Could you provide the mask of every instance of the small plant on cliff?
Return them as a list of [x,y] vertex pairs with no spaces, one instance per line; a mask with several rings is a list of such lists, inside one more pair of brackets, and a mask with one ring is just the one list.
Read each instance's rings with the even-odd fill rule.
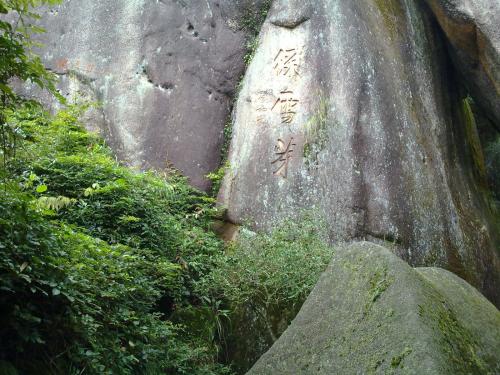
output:
[[212,194],[213,196],[217,196],[226,172],[229,167],[229,163],[230,162],[226,161],[223,166],[218,169],[214,172],[208,173],[207,178],[211,181],[212,185]]
[[272,4],[272,0],[264,0],[258,1],[252,0],[254,1],[246,1],[244,4],[244,8],[242,11],[243,15],[240,20],[241,27],[248,33],[252,36],[258,36],[261,27],[265,20],[270,9]]
[[247,41],[246,46],[246,53],[243,58],[246,66],[249,66],[254,57],[256,52],[259,45],[259,40],[258,36],[254,36],[256,37],[252,37]]

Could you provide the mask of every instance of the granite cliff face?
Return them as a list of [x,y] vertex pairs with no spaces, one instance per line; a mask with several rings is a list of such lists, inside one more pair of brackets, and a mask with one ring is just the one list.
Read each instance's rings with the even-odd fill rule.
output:
[[43,25],[47,30],[40,40],[45,44],[42,54],[46,66],[61,76],[60,92],[69,97],[78,96],[102,103],[102,109],[93,113],[87,123],[90,128],[101,131],[120,158],[128,164],[142,168],[164,169],[174,167],[190,178],[191,183],[198,188],[207,189],[209,185],[205,175],[218,168],[224,127],[230,114],[235,87],[243,72],[246,34],[240,25],[242,17],[254,16],[266,1],[256,0],[222,1],[206,0],[200,1],[168,0],[161,1],[129,0],[108,1],[90,0],[83,1],[67,0],[59,6],[52,8],[44,14]]
[[[411,265],[438,265],[453,271],[476,286],[493,301],[500,303],[498,288],[500,275],[498,230],[494,223],[494,210],[488,202],[480,147],[468,95],[477,91],[467,90],[448,55],[448,42],[427,5],[420,2],[391,0],[362,2],[329,0],[307,1],[275,1],[261,32],[259,48],[246,74],[236,107],[228,170],[220,196],[221,203],[228,208],[228,219],[235,223],[249,223],[259,229],[269,229],[282,217],[292,217],[302,209],[315,208],[329,221],[332,242],[366,239],[392,241],[398,254]],[[487,94],[476,98],[485,102],[489,113],[494,113],[494,105],[488,105]]]

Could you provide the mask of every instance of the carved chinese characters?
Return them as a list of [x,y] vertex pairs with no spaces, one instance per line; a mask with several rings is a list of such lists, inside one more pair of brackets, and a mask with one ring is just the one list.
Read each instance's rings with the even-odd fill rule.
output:
[[[296,48],[280,48],[274,57],[272,66],[275,74],[282,81],[286,84],[285,88],[281,89],[278,97],[274,102],[270,110],[279,112],[281,125],[292,125],[296,118],[300,100],[294,93],[293,88],[296,80],[300,75],[300,50]],[[288,174],[289,163],[293,154],[295,144],[293,135],[286,137],[287,141],[281,138],[278,138],[274,147],[274,158],[271,163],[274,167],[273,174],[286,179]],[[261,112],[257,117],[257,122],[261,121]]]
[[272,109],[273,110],[279,105],[280,114],[282,123],[288,124],[292,123],[295,117],[299,100],[293,97],[293,91],[289,90],[284,90],[280,92],[280,97],[276,101]]
[[289,77],[299,76],[299,56],[296,48],[292,48],[290,49],[280,49],[274,59],[274,64],[273,68],[275,72],[278,76],[281,75]]
[[276,165],[277,169],[273,173],[275,175],[280,176],[286,179],[287,177],[289,160],[291,159],[293,151],[293,146],[297,146],[293,142],[293,138],[292,136],[286,144],[282,139],[278,139],[277,143],[275,146],[275,155],[278,157],[270,164]]
[[[295,92],[297,81],[300,77],[301,59],[301,52],[300,48],[279,48],[271,62],[272,73],[280,87],[279,94],[274,90],[265,88],[257,92],[253,107],[256,114],[256,121],[259,126],[268,125],[273,118],[276,119],[276,114],[279,114],[279,122],[281,130],[290,132],[296,120],[299,110],[300,100]],[[286,179],[288,175],[289,163],[292,158],[295,145],[294,140],[295,134],[281,134],[274,144],[274,153],[271,162],[273,169],[273,175]]]
[[257,105],[256,109],[257,113],[257,124],[261,125],[265,123],[266,117],[266,113],[268,110],[268,96],[272,95],[272,91],[270,90],[266,90],[268,91],[261,91],[258,93],[257,100]]

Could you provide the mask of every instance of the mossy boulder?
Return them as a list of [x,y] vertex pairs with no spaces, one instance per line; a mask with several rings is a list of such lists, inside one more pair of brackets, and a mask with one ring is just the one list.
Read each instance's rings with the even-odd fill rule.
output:
[[368,242],[361,242],[342,249],[336,253],[330,265],[290,326],[268,352],[261,357],[247,375],[284,374],[440,374],[498,374],[500,370],[500,312],[474,288],[450,272],[436,268],[412,268],[384,247]]

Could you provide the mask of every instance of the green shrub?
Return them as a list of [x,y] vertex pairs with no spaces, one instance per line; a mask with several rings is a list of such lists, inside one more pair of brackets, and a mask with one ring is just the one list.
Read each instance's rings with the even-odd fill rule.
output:
[[219,168],[215,171],[208,174],[206,177],[211,181],[212,185],[211,192],[214,197],[216,197],[221,187],[223,179],[227,170],[229,169],[229,162],[226,160],[224,164]]
[[[119,165],[101,139],[94,134],[86,132],[79,124],[77,118],[84,108],[71,107],[66,111],[61,111],[53,121],[41,112],[33,117],[33,113],[20,111],[11,119],[25,136],[23,151],[12,164],[12,173],[23,177],[21,182],[35,194],[36,186],[45,185],[48,190],[39,195],[46,197],[65,197],[75,201],[53,214],[60,220],[85,228],[89,234],[110,244],[121,244],[137,248],[150,250],[180,264],[186,265],[183,275],[189,282],[209,266],[211,256],[222,249],[222,243],[208,230],[212,216],[216,213],[213,207],[214,199],[188,186],[185,178],[176,175],[162,176],[152,173],[138,173]],[[178,300],[184,298],[189,291],[184,288],[175,295]],[[33,185],[30,180],[34,175],[36,180]]]
[[20,144],[16,156],[2,172],[4,180],[0,202],[0,248],[3,256],[0,263],[0,305],[3,309],[0,333],[0,359],[13,365],[24,374],[66,374],[70,372],[96,374],[215,374],[228,373],[226,369],[216,363],[217,350],[213,343],[213,337],[186,330],[191,321],[178,319],[173,323],[170,317],[188,306],[195,311],[204,311],[200,296],[194,290],[194,283],[214,266],[212,258],[223,249],[221,242],[207,229],[214,213],[213,199],[189,187],[184,178],[135,172],[118,164],[100,138],[84,130],[76,120],[83,108],[71,107],[52,118],[36,107],[28,106],[7,114],[8,122],[18,130]]
[[229,358],[239,371],[245,371],[279,337],[294,317],[331,259],[333,251],[326,243],[326,232],[321,221],[315,220],[313,214],[305,214],[296,220],[286,220],[269,234],[261,233],[257,234],[243,230],[237,242],[229,246],[226,253],[217,257],[213,271],[200,282],[198,286],[201,290],[200,294],[210,296],[215,309],[223,310],[222,320],[225,324],[220,339],[226,345]]
[[6,120],[6,109],[15,110],[22,103],[27,104],[31,102],[20,96],[9,84],[14,81],[30,82],[42,89],[46,89],[62,102],[66,101],[56,89],[57,75],[46,70],[39,57],[31,51],[38,45],[31,40],[31,34],[42,33],[44,30],[35,24],[32,20],[41,18],[32,8],[43,5],[54,5],[60,3],[60,0],[0,0],[0,136],[0,155],[4,166],[8,163],[9,159],[15,157],[17,136],[16,130]]

